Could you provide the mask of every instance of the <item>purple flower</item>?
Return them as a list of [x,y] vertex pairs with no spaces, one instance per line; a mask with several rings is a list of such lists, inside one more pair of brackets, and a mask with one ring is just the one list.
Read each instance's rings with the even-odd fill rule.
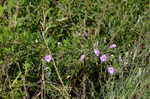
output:
[[108,47],[110,48],[116,48],[118,46],[115,44],[113,44]]
[[103,54],[105,55],[100,56],[101,63],[102,62],[108,61],[106,60],[108,59],[107,55]]
[[44,58],[44,59],[46,62],[50,62],[52,60],[52,56],[50,55],[46,55]]
[[107,72],[112,75],[115,73],[115,69],[111,66],[107,68]]
[[80,61],[83,61],[85,59],[85,55],[83,53],[80,57]]
[[99,56],[100,55],[100,51],[98,49],[94,49],[94,52],[96,56]]

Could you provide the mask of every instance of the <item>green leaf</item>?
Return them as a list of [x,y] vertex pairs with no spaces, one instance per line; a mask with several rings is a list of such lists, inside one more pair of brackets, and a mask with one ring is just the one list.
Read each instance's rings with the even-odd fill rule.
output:
[[2,16],[4,9],[0,4],[0,16]]

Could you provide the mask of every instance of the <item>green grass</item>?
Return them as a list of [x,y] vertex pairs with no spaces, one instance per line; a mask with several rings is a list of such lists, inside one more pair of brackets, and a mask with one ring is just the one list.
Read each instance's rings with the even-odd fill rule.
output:
[[[36,0],[32,1],[28,0],[1,0],[0,3],[0,98],[3,99],[77,99],[144,99],[149,99],[150,97],[150,55],[150,33],[149,29],[150,23],[150,9],[149,11],[150,4],[149,0]],[[98,48],[102,54],[109,54],[109,60],[101,64],[99,57],[94,54],[94,48]],[[111,65],[116,69],[116,73],[114,75],[110,75],[107,71],[107,67]],[[53,56],[53,60],[48,63],[44,61],[44,56],[49,54]],[[117,48],[111,49],[107,47],[113,43],[117,44]],[[85,54],[85,59],[82,63],[79,59],[81,54]]]

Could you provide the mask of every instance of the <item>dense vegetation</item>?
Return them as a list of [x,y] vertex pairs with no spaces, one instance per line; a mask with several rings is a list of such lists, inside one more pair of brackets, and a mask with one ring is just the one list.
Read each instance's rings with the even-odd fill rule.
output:
[[[0,0],[0,99],[69,99],[73,98],[82,99],[149,99],[150,97],[150,29],[150,4],[149,0]],[[105,54],[108,58],[103,63],[100,57]],[[110,73],[108,70],[109,66],[113,68],[114,72]],[[116,47],[110,48],[110,44],[116,44]],[[101,53],[99,55],[95,54],[95,49]],[[50,61],[46,59],[50,57]]]

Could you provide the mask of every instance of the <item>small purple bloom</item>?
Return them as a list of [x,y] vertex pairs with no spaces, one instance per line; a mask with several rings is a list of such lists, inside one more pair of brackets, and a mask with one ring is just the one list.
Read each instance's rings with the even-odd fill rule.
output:
[[96,56],[99,56],[100,55],[100,51],[98,49],[94,49],[94,52]]
[[115,44],[113,44],[108,47],[110,48],[116,48],[118,46]]
[[83,61],[85,59],[85,55],[83,53],[80,57],[80,61]]
[[115,69],[111,66],[107,68],[107,72],[112,75],[115,73]]
[[44,59],[46,62],[50,62],[52,60],[52,56],[50,55],[46,55],[44,58]]
[[108,59],[107,55],[103,54],[105,55],[100,56],[101,63],[102,62],[108,61],[106,60]]

